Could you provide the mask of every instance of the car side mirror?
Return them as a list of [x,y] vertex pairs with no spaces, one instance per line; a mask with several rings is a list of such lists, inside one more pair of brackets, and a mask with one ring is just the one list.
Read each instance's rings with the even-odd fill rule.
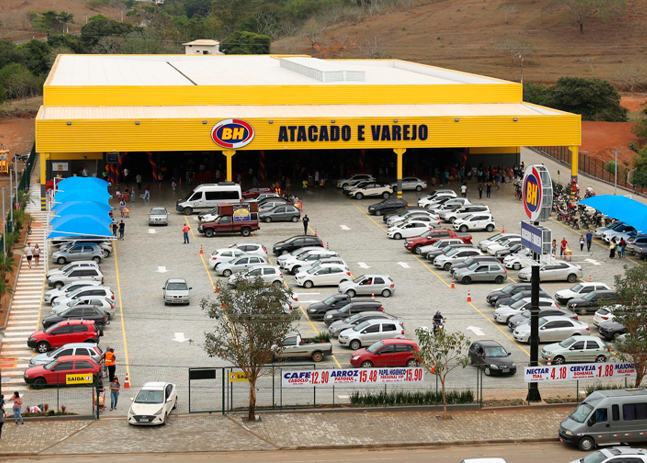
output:
[[190,287],[189,286],[189,290],[192,290],[194,288]]
[[511,353],[509,352],[508,351],[507,356],[511,356]]
[[595,420],[593,418],[589,418],[587,421],[587,425],[589,426],[593,426],[591,425],[595,424]]
[[133,396],[132,398],[131,396],[130,401],[133,402],[134,400]]
[[168,403],[170,403],[172,399],[172,397],[170,397],[165,401]]
[[570,347],[569,350],[571,350],[571,351],[576,349],[574,348],[576,347]]
[[165,290],[165,287],[162,287],[163,290]]
[[540,330],[545,330],[545,327],[541,327]]

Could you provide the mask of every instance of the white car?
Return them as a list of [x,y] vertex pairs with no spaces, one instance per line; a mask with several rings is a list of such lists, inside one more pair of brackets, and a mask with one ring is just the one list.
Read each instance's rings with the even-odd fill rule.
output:
[[[565,280],[572,283],[583,277],[582,266],[568,262],[553,261],[541,264],[539,273],[540,277],[540,281],[563,281]],[[531,267],[525,267],[519,272],[518,277],[522,282],[528,282],[531,278]]]
[[[588,324],[582,321],[563,316],[548,316],[539,319],[539,343],[550,342],[560,342],[572,336],[589,335],[590,331]],[[519,342],[529,343],[530,333],[530,324],[524,324],[516,327],[513,333],[513,338]]]
[[404,238],[408,238],[418,236],[430,229],[434,228],[427,222],[417,220],[413,220],[402,223],[400,226],[395,226],[390,228],[387,232],[387,237],[392,239],[399,240]]
[[498,233],[484,240],[480,241],[477,247],[482,251],[486,251],[488,246],[500,241],[505,240],[509,238],[521,238],[520,234],[512,233]]
[[444,212],[439,215],[441,219],[451,223],[455,222],[457,220],[463,219],[470,215],[479,214],[489,214],[490,212],[489,206],[485,205],[475,204],[468,204],[470,205],[465,205],[461,208],[457,210],[449,212]]
[[349,190],[348,195],[349,197],[360,200],[366,197],[383,197],[384,199],[388,199],[392,195],[394,191],[391,185],[382,183],[374,182],[368,182],[362,186],[354,187]]
[[316,250],[320,250],[324,248],[320,246],[307,246],[295,250],[289,253],[284,254],[280,255],[277,259],[277,264],[282,267],[286,261],[294,257],[296,257],[305,252]]
[[573,298],[580,298],[591,292],[599,290],[612,290],[607,284],[599,282],[582,282],[568,289],[560,290],[555,293],[555,299],[561,303],[565,304]]
[[527,248],[521,250],[515,254],[509,255],[504,258],[503,262],[504,266],[508,269],[519,270],[523,268],[531,265],[533,261],[533,251]]
[[428,206],[427,209],[435,213],[439,214],[443,212],[449,212],[463,207],[467,205],[471,204],[470,200],[466,198],[457,198],[451,198],[441,204]]
[[[403,177],[402,180],[402,191],[410,191],[414,190],[419,192],[426,188],[427,188],[427,181],[423,180],[416,177]],[[394,191],[397,189],[397,181],[391,184]]]
[[496,241],[498,242],[493,243],[486,248],[486,252],[491,255],[495,255],[497,251],[508,249],[512,246],[516,244],[521,243],[521,238],[510,237],[504,240]]
[[601,238],[604,234],[606,232],[610,230],[614,230],[622,226],[624,222],[618,221],[616,221],[609,225],[610,226],[600,227],[596,228],[594,232],[594,236]]
[[53,304],[57,299],[77,290],[78,288],[97,286],[102,286],[102,283],[99,281],[76,281],[66,285],[59,289],[55,288],[47,291],[44,295],[44,302],[46,303]]
[[53,304],[54,306],[61,305],[69,305],[73,300],[89,297],[104,297],[114,301],[115,297],[113,292],[110,287],[104,286],[92,286],[88,287],[83,287],[76,290],[56,299]]
[[461,263],[472,257],[483,255],[480,251],[474,248],[451,248],[446,254],[442,254],[434,258],[433,264],[437,267],[449,271],[449,270],[453,264]]
[[238,243],[230,245],[228,249],[237,249],[242,251],[248,255],[259,255],[266,258],[268,257],[267,249],[262,244],[245,242],[243,243]]
[[[502,324],[507,324],[508,320],[513,316],[521,314],[530,308],[531,298],[527,297],[518,300],[509,305],[502,305],[494,310],[493,315],[494,320]],[[545,297],[539,297],[539,305],[540,309],[546,307],[551,307],[560,308],[552,299]]]
[[438,190],[428,195],[419,198],[418,203],[418,207],[426,207],[432,204],[438,203],[441,199],[446,198],[454,198],[458,196],[454,190],[445,189],[441,189],[443,190]]
[[235,273],[229,276],[228,281],[228,285],[232,287],[236,287],[238,283],[244,280],[250,280],[259,277],[266,283],[269,285],[282,285],[284,282],[283,275],[280,268],[277,266],[269,264],[263,264],[250,268],[247,272]]
[[601,307],[595,312],[593,320],[594,325],[599,327],[601,323],[613,321],[615,318],[614,311],[622,307],[620,304],[617,304],[612,306],[607,306]]
[[605,233],[602,237],[603,240],[608,243],[615,239],[616,243],[619,243],[623,238],[626,242],[631,238],[637,236],[637,231],[632,227],[632,231],[621,231],[623,232],[615,231],[610,231]]
[[87,267],[100,268],[99,264],[92,260],[87,261],[79,261],[71,262],[61,267],[52,269],[46,273],[46,277],[49,278],[59,275],[63,275],[65,273],[69,270],[73,268]]
[[106,297],[98,296],[88,296],[80,298],[71,301],[67,304],[61,304],[53,306],[50,311],[50,314],[56,315],[72,307],[83,305],[94,305],[99,307],[111,318],[116,314],[116,307],[114,301]]
[[204,213],[200,213],[197,217],[199,222],[203,223],[212,222],[216,221],[217,220],[219,216],[218,214],[219,208],[214,208],[209,211]]
[[218,249],[213,252],[210,257],[209,265],[216,271],[219,265],[223,263],[227,263],[239,257],[246,255],[244,251],[237,249],[227,248],[222,249]]
[[454,229],[461,232],[484,230],[488,232],[492,232],[496,226],[492,215],[481,213],[474,213],[474,214],[455,220],[453,224]]
[[389,218],[386,223],[389,228],[391,227],[412,219],[418,219],[431,222],[436,222],[440,225],[440,220],[439,216],[428,211],[410,210],[412,211],[404,211],[403,213],[395,215]]
[[384,339],[404,339],[404,325],[398,320],[376,319],[367,320],[353,327],[340,332],[338,339],[340,345],[349,347],[354,351],[359,349],[364,346],[369,346]]
[[364,181],[375,181],[374,177],[368,174],[356,174],[348,178],[338,179],[336,183],[336,188],[342,188],[345,186],[351,186]]
[[340,257],[329,257],[327,258],[321,258],[312,262],[307,262],[303,264],[300,268],[298,273],[306,272],[312,268],[317,267],[323,266],[331,264],[334,265],[338,265],[344,268],[348,271],[350,270],[346,262]]
[[351,280],[350,271],[347,271],[344,267],[331,265],[317,268],[312,268],[306,272],[296,274],[296,281],[297,285],[307,288],[311,288],[315,286],[338,286],[340,283]]
[[128,412],[127,422],[132,425],[165,425],[166,421],[172,410],[176,408],[177,402],[177,388],[175,384],[164,382],[148,382],[142,386],[135,397],[131,398],[132,403]]
[[304,255],[299,256],[299,259],[291,260],[286,262],[283,268],[288,272],[294,274],[299,273],[300,268],[304,265],[306,265],[309,263],[313,263],[322,258],[335,257],[339,257],[339,253],[328,250],[322,249],[319,251],[312,251]]

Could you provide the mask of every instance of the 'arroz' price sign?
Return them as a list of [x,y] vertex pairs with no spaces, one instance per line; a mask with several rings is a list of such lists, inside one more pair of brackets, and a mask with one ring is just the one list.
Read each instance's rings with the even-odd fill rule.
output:
[[525,367],[524,376],[525,383],[536,382],[544,382],[574,380],[615,378],[631,377],[636,375],[634,364],[624,363],[598,363],[594,364],[579,364],[552,366]]
[[351,369],[307,370],[283,370],[282,375],[282,387],[301,387],[347,385],[380,384],[389,383],[418,383],[424,381],[424,369],[419,367],[417,368],[394,368]]

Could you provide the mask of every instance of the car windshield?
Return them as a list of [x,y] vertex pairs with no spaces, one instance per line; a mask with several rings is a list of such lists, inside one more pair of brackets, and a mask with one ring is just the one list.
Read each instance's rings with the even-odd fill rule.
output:
[[582,290],[583,286],[582,284],[578,284],[576,285],[569,290],[578,293]]
[[57,360],[55,359],[48,363],[49,364],[44,365],[44,369],[49,370],[57,364]]
[[492,235],[491,237],[487,238],[487,241],[491,241],[496,239],[501,236],[501,233],[497,233],[499,234]]
[[360,313],[361,314],[356,314],[350,317],[345,319],[344,322],[345,323],[353,324],[354,323],[358,320],[362,318],[362,314]]
[[[580,459],[581,463],[602,463],[608,461],[609,457],[604,453],[601,451],[597,451],[591,454],[590,454],[581,460]],[[611,460],[615,462],[615,459]],[[613,449],[610,450],[613,451]]]
[[572,344],[576,342],[576,340],[572,337],[570,337],[566,339],[559,343],[559,346],[566,348],[570,347]]
[[538,321],[538,326],[540,327],[547,323],[549,321],[542,317],[540,317]]
[[319,267],[317,266],[313,266],[313,267],[307,270],[308,275],[309,274],[313,274],[319,270]]
[[510,248],[510,251],[515,252],[519,249],[520,249],[522,245],[518,243],[519,244],[516,244]]
[[465,221],[469,221],[473,216],[474,215],[470,214],[466,216],[462,219]]
[[150,214],[161,215],[162,215],[166,214],[166,210],[163,208],[153,208],[152,210],[151,208]]
[[454,255],[458,252],[460,248],[452,248],[446,252],[446,256],[450,257]]
[[485,352],[486,357],[507,357],[508,355],[507,351],[502,347],[501,346],[497,346],[495,347],[486,347],[484,348]]
[[597,310],[597,313],[600,315],[605,315],[610,314],[610,310],[609,310],[606,308],[601,308]]
[[517,301],[524,298],[524,297],[528,297],[526,296],[528,295],[524,294],[524,291],[522,291],[516,294],[511,297],[513,301]]
[[166,289],[169,290],[186,290],[188,289],[186,283],[181,282],[177,282],[175,283],[170,283],[168,284]]
[[511,307],[514,309],[520,309],[524,307],[528,302],[528,301],[522,299],[513,303],[510,307]]
[[44,333],[49,333],[53,331],[54,329],[58,328],[59,324],[55,324],[46,329],[43,330]]
[[530,318],[531,314],[531,312],[529,311],[524,311],[524,312],[520,314],[522,316],[526,318]]
[[358,332],[362,330],[370,325],[370,322],[368,321],[364,321],[353,328],[354,332]]
[[468,269],[474,271],[477,267],[479,264],[479,262],[474,262],[473,264],[468,267]]
[[431,232],[431,230],[428,230],[426,231],[419,236],[424,238],[428,236]]
[[592,300],[596,295],[596,293],[594,292],[593,292],[586,294],[583,298],[583,299],[588,300]]
[[515,288],[513,285],[509,285],[511,286],[504,287],[501,291],[506,294],[510,294]]
[[586,403],[581,403],[576,409],[570,417],[570,418],[579,423],[583,423],[590,414],[594,407]]
[[74,299],[83,289],[83,288],[79,289],[78,289],[68,294],[67,297]]
[[135,399],[134,402],[137,403],[147,404],[162,403],[164,395],[163,390],[140,390]]
[[384,346],[384,342],[380,341],[373,344],[365,350],[368,351],[366,352],[373,353],[375,352],[379,349],[383,346]]
[[353,283],[358,283],[362,281],[365,277],[364,275],[358,277],[353,280]]
[[338,299],[334,296],[331,296],[323,301],[323,304],[328,305],[330,305]]
[[339,313],[347,314],[349,313],[351,304],[348,304],[346,305],[340,309],[339,308]]

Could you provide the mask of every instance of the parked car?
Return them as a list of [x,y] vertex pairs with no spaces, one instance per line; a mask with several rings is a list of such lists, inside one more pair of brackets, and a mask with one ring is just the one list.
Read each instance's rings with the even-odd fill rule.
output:
[[228,286],[235,287],[243,280],[250,280],[256,278],[261,278],[267,285],[282,285],[284,281],[281,269],[277,266],[269,264],[261,264],[250,268],[247,271],[230,275],[228,279]]
[[420,197],[418,201],[418,206],[425,207],[430,204],[437,203],[439,199],[444,198],[454,198],[458,195],[454,190],[448,189],[439,189],[428,195]]
[[621,335],[627,333],[627,330],[625,326],[617,321],[611,320],[602,323],[598,325],[598,332],[601,337],[608,341],[612,341],[616,339]]
[[165,283],[163,287],[163,296],[165,305],[172,304],[190,304],[190,291],[193,287],[189,287],[185,279],[181,278],[169,278]]
[[641,234],[637,235],[631,237],[627,240],[626,251],[632,255],[641,254],[643,248],[647,248],[647,234]]
[[252,267],[262,264],[270,264],[265,258],[258,256],[250,256],[244,255],[228,262],[219,264],[216,269],[216,273],[221,276],[228,277],[234,273],[245,271]]
[[286,259],[281,265],[282,268],[290,273],[296,274],[300,272],[301,267],[302,267],[323,258],[338,257],[340,255],[336,252],[321,248],[317,248],[316,250],[310,250],[293,257]]
[[[402,191],[417,191],[419,192],[426,188],[427,188],[427,181],[423,180],[416,177],[403,177],[402,180]],[[397,181],[391,184],[394,192],[398,184]]]
[[408,206],[408,203],[404,199],[396,198],[389,198],[381,201],[368,207],[368,214],[380,216],[386,214],[396,211]]
[[558,365],[566,363],[585,363],[590,362],[601,363],[606,362],[610,355],[610,348],[599,337],[593,336],[572,336],[561,342],[544,346],[541,350],[541,356],[544,361],[549,361],[553,364]]
[[46,279],[49,286],[59,289],[68,284],[73,282],[86,281],[97,281],[103,284],[104,282],[104,277],[101,271],[97,268],[85,267],[87,268],[73,268],[62,274],[54,275]]
[[93,321],[87,320],[67,320],[61,322],[46,329],[31,334],[27,341],[28,347],[36,349],[37,352],[43,353],[70,343],[87,342],[98,344],[100,335],[99,331]]
[[398,226],[394,226],[388,229],[387,233],[387,237],[392,239],[399,240],[403,238],[408,238],[421,235],[424,232],[434,227],[428,222],[414,219],[414,220],[404,222]]
[[23,378],[26,383],[36,389],[41,389],[48,386],[52,386],[56,385],[63,386],[67,385],[67,375],[91,376],[92,383],[96,382],[101,373],[101,366],[90,356],[61,356],[53,359],[48,365],[38,365],[27,368],[24,373]]
[[68,263],[67,262],[92,260],[99,264],[105,256],[99,245],[95,243],[85,242],[83,243],[79,243],[66,250],[59,250],[52,253],[51,257],[51,261],[62,265]]
[[481,368],[486,376],[511,374],[511,376],[515,374],[517,369],[515,362],[511,358],[511,353],[507,352],[505,348],[497,342],[484,340],[475,342],[469,347],[469,354],[470,364]]
[[296,284],[304,287],[308,289],[317,286],[333,286],[340,285],[348,281],[351,277],[351,273],[345,267],[332,265],[321,266],[323,267],[312,268],[306,272],[296,274]]
[[[516,315],[520,314],[529,309],[530,309],[531,305],[530,297],[526,297],[516,301],[509,305],[503,305],[495,309],[493,313],[493,319],[499,323],[507,324],[509,319]],[[557,308],[556,304],[549,298],[539,298],[539,305],[540,309],[546,307],[553,307]]]
[[466,206],[471,204],[471,201],[466,198],[453,197],[455,198],[450,198],[441,200],[435,204],[431,204],[426,208],[430,211],[437,214],[449,213],[460,209]]
[[616,242],[618,242],[622,239],[628,240],[629,238],[637,235],[637,230],[632,226],[627,224],[623,224],[615,228],[608,230],[603,233],[601,237],[605,242],[610,243],[615,239]]
[[498,262],[496,258],[489,256],[481,255],[477,255],[469,258],[462,262],[452,264],[449,270],[453,276],[459,269],[465,268],[471,266],[474,262],[489,263],[496,263]]
[[235,234],[239,233],[245,237],[250,236],[252,232],[260,229],[258,217],[258,213],[252,212],[249,216],[241,217],[239,221],[234,217],[230,215],[226,215],[218,216],[213,222],[202,222],[199,224],[197,229],[200,234],[204,234],[206,237],[211,238],[219,234]]
[[[538,314],[539,318],[553,316],[560,316],[576,320],[580,319],[577,315],[565,309],[557,307],[541,307]],[[531,310],[526,310],[519,314],[510,317],[507,322],[508,327],[513,331],[520,325],[530,323],[531,315]]]
[[227,263],[242,256],[247,255],[246,252],[239,249],[226,248],[224,249],[218,249],[213,252],[210,257],[210,265],[215,271],[217,268],[220,264]]
[[518,293],[522,291],[531,290],[531,283],[516,283],[507,286],[503,288],[499,288],[494,290],[486,296],[486,301],[492,306],[496,306],[496,302],[501,298],[506,298],[511,297]]
[[568,309],[581,314],[581,315],[585,315],[590,312],[595,312],[599,307],[614,304],[618,302],[618,299],[614,290],[597,290],[586,294],[580,298],[574,298],[569,301],[567,305]]
[[[577,459],[569,463],[613,463],[620,462],[643,463],[647,463],[647,450],[638,448],[624,447],[614,447],[610,448],[606,448],[593,452],[583,459]],[[589,450],[593,448],[593,446],[589,447],[588,442],[589,437],[587,436],[585,448],[580,450]],[[642,435],[634,441],[643,441]]]
[[269,198],[265,201],[261,202],[258,206],[258,213],[264,213],[270,211],[278,207],[287,206],[288,202],[282,198]]
[[525,256],[526,252],[528,256],[532,256],[532,252],[530,250],[520,243],[519,243],[512,246],[508,249],[497,251],[495,254],[495,256],[499,261],[504,262],[506,257],[512,256],[518,253],[523,253]]
[[148,214],[148,225],[167,225],[168,227],[169,213],[165,207],[152,207]]
[[368,183],[354,187],[351,187],[348,194],[352,198],[360,200],[366,197],[375,197],[380,196],[387,200],[393,193],[393,188],[388,184],[373,182],[368,182]]
[[[541,264],[539,272],[540,277],[540,281],[561,281],[565,280],[571,283],[573,283],[583,276],[582,266],[568,262],[560,262],[556,261]],[[531,277],[531,267],[525,267],[519,272],[518,277],[520,281],[530,281]]]
[[107,315],[100,307],[92,305],[79,305],[81,306],[70,307],[55,314],[51,314],[42,319],[43,330],[62,321],[70,319],[88,320],[92,320],[99,329],[101,331],[104,327],[110,323]]
[[328,328],[329,334],[334,337],[337,337],[343,331],[354,327],[367,320],[396,320],[396,318],[386,313],[379,311],[372,312],[363,312],[355,314],[348,318],[342,320],[338,320],[332,323]]
[[61,304],[52,306],[50,312],[52,315],[61,313],[69,308],[84,306],[94,306],[99,308],[111,319],[116,312],[114,301],[108,298],[100,296],[85,296],[72,300],[64,305]]
[[101,269],[98,263],[92,260],[88,261],[78,261],[69,263],[61,267],[52,269],[46,273],[46,277],[49,278],[53,277],[56,275],[61,275],[67,273],[70,269],[83,268],[96,268]]
[[479,256],[481,255],[481,252],[474,248],[453,248],[446,253],[442,255],[436,257],[433,262],[436,267],[449,271],[453,264],[461,263],[472,257]]
[[622,221],[616,221],[614,222],[608,226],[603,227],[599,227],[594,230],[594,236],[598,238],[602,238],[603,234],[608,231],[610,230],[614,230],[625,225]]
[[266,193],[261,193],[255,198],[244,199],[244,202],[249,204],[255,202],[256,202],[259,208],[264,204],[270,201],[282,203],[288,203],[288,201],[275,192],[264,192]]
[[274,190],[272,188],[265,186],[257,186],[249,189],[243,192],[242,193],[243,198],[246,199],[253,199],[257,198],[260,194],[267,193],[274,193]]
[[344,186],[348,186],[353,185],[362,181],[375,181],[375,178],[369,174],[356,174],[346,178],[342,178],[337,180],[336,185],[337,188],[343,188]]
[[29,366],[46,365],[55,359],[66,356],[90,356],[96,363],[100,363],[103,355],[103,352],[97,344],[86,342],[81,343],[72,343],[66,344],[54,350],[45,353],[37,354],[29,360]]
[[607,284],[599,282],[581,282],[568,289],[560,290],[555,293],[555,299],[561,303],[565,304],[574,298],[581,298],[592,292],[600,290],[612,290]]
[[383,221],[386,223],[389,228],[410,219],[420,219],[418,218],[440,221],[438,216],[423,208],[415,207],[407,207],[397,213],[387,215],[383,217]]
[[497,263],[489,263],[477,262],[468,267],[458,270],[455,274],[455,280],[463,284],[470,284],[473,282],[494,282],[501,285],[507,278],[507,272],[501,264]]
[[317,362],[322,361],[326,355],[332,355],[333,347],[330,342],[316,342],[311,338],[304,338],[298,333],[284,338],[279,349],[279,346],[273,346],[274,353],[273,360],[290,358],[303,359],[308,359]]
[[615,318],[614,311],[623,306],[617,304],[616,305],[608,306],[601,307],[595,312],[593,320],[594,325],[598,327],[604,322],[613,321]]
[[94,286],[82,287],[64,296],[58,298],[54,301],[53,306],[62,305],[68,305],[72,302],[77,299],[92,297],[97,298],[102,297],[110,299],[113,304],[115,299],[113,291],[108,286]]
[[[532,291],[530,290],[525,290],[516,293],[512,296],[508,297],[502,297],[498,298],[498,299],[494,305],[496,309],[501,306],[510,305],[519,300],[525,298],[530,298]],[[540,288],[539,293],[540,298],[550,299],[552,298]],[[556,303],[555,306],[559,307]]]
[[128,412],[127,418],[127,422],[132,425],[165,425],[168,417],[177,404],[177,388],[175,384],[171,383],[155,381],[145,383],[140,389],[134,398]]
[[282,205],[273,208],[271,210],[259,213],[259,220],[269,223],[270,222],[286,221],[297,222],[300,220],[301,216],[300,210],[296,207],[292,205]]
[[419,236],[406,239],[404,247],[409,251],[420,255],[420,249],[424,246],[432,244],[439,240],[449,238],[456,238],[461,240],[466,244],[472,244],[472,235],[465,233],[458,233],[453,230],[443,229],[432,229],[434,230],[429,230],[423,233]]
[[[468,204],[454,211],[442,212],[439,214],[441,219],[448,222],[453,223],[457,220],[461,220],[473,215],[478,215],[489,214],[490,210],[487,205],[479,204]],[[491,232],[491,229],[487,231]]]
[[310,235],[301,235],[297,236],[294,236],[285,240],[275,243],[273,247],[273,253],[278,256],[282,254],[286,254],[303,247],[310,246],[315,246],[324,247],[322,241],[319,237]]
[[371,368],[376,367],[417,367],[419,364],[414,355],[414,352],[419,352],[419,349],[415,341],[406,339],[386,339],[377,342],[366,348],[360,349],[352,353],[350,362],[353,367]]
[[339,292],[348,294],[351,298],[357,295],[380,295],[384,297],[389,297],[395,293],[395,284],[388,275],[380,275],[370,274],[368,275],[362,275],[351,281],[347,281],[339,284],[338,290]]
[[83,244],[90,243],[97,244],[104,254],[104,258],[108,258],[113,250],[113,245],[112,241],[108,241],[101,239],[96,240],[88,239],[77,239],[60,244],[59,249],[61,251],[66,251],[78,244]]
[[[571,336],[588,335],[590,330],[588,324],[582,321],[560,316],[552,316],[539,319],[539,342],[557,341],[561,341]],[[513,337],[517,342],[529,343],[530,333],[530,324],[525,324],[517,327],[513,333]]]
[[352,328],[348,328],[340,333],[338,339],[340,345],[349,347],[355,351],[364,346],[371,345],[383,339],[404,339],[404,326],[399,320],[388,320],[372,319],[363,322]]
[[453,223],[454,229],[463,232],[485,230],[488,232],[492,232],[496,226],[493,218],[491,214],[475,213],[464,217],[455,219]]
[[306,272],[312,268],[330,266],[328,265],[340,266],[349,272],[350,270],[346,262],[340,257],[332,256],[334,257],[321,257],[316,260],[312,260],[304,261],[299,269],[299,273]]
[[351,302],[351,298],[346,294],[335,294],[321,301],[312,304],[305,310],[309,318],[315,320],[322,320],[328,310],[339,309]]
[[487,253],[494,256],[498,251],[510,249],[513,246],[521,243],[521,238],[509,237],[503,240],[500,240],[489,245],[486,250]]
[[198,220],[202,223],[213,222],[217,220],[219,216],[219,211],[220,209],[221,208],[217,207],[212,209],[207,212],[198,214]]
[[358,313],[373,311],[385,311],[380,301],[354,300],[341,308],[327,311],[324,317],[324,321],[327,326],[329,326],[336,321],[345,319]]
[[58,298],[63,297],[67,295],[72,293],[81,288],[85,288],[95,286],[100,286],[103,284],[99,281],[76,281],[68,284],[64,286],[59,289],[56,288],[48,290],[44,295],[44,302],[46,303],[53,304]]
[[243,252],[248,255],[259,255],[266,258],[268,257],[268,252],[264,245],[256,243],[244,242],[242,243],[238,243],[230,245],[228,249],[237,249]]
[[479,252],[478,250],[474,248],[472,244],[459,243],[457,244],[453,244],[445,245],[436,249],[428,251],[425,256],[429,261],[433,263],[436,258],[447,254],[451,252],[456,249],[470,249],[474,251]]
[[465,244],[462,239],[454,238],[443,238],[445,239],[440,239],[431,244],[420,247],[417,251],[418,255],[427,256],[427,253],[441,249],[449,245],[454,244]]
[[[503,258],[503,264],[507,269],[520,270],[525,267],[532,265],[533,261],[533,252],[529,249],[525,248],[517,252],[511,254]],[[498,257],[500,253],[507,252],[504,250],[502,251],[497,251],[494,257]],[[512,247],[522,246],[519,244],[517,244]]]
[[510,238],[521,238],[520,234],[512,233],[498,233],[493,235],[486,239],[479,242],[477,247],[482,251],[485,252],[487,251],[487,247],[496,242]]

